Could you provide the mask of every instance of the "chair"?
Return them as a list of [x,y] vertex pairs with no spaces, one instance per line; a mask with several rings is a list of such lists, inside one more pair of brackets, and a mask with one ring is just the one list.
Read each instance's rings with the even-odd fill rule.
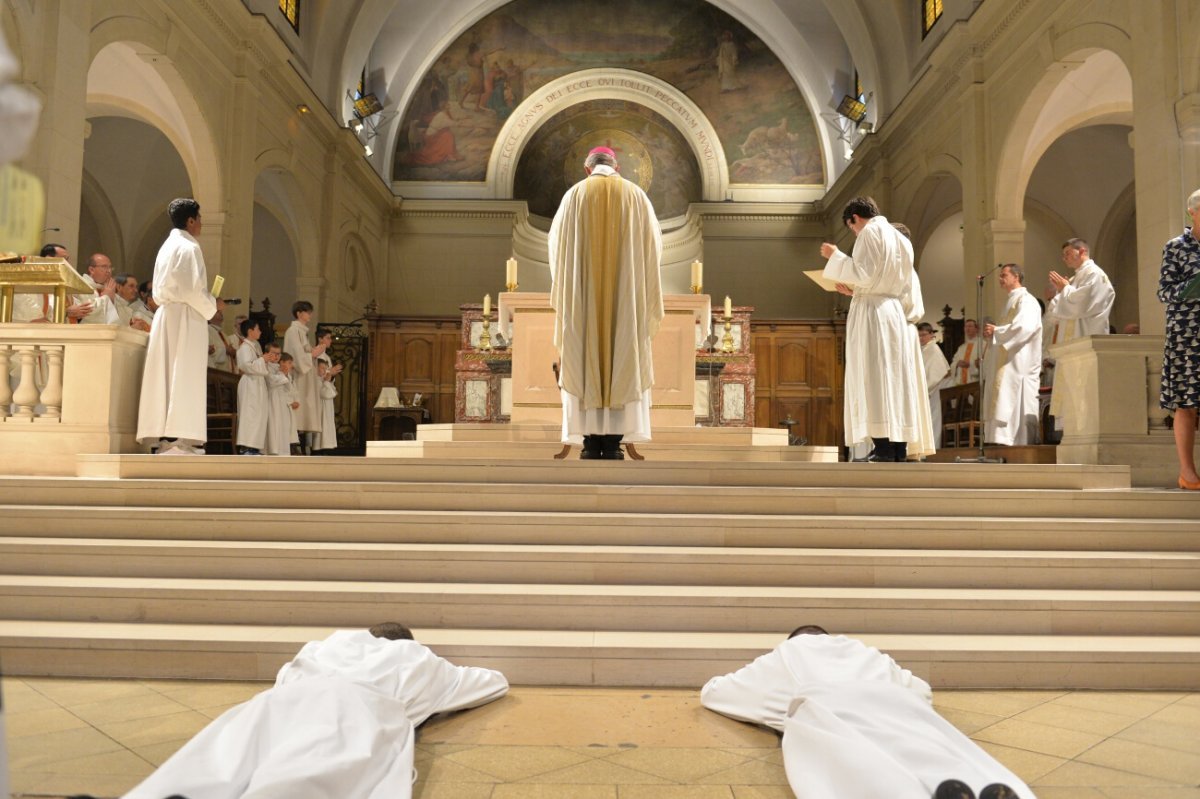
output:
[[980,397],[980,387],[978,381],[966,384],[942,389],[940,393],[940,400],[942,408],[942,448],[974,448],[977,444],[982,431],[979,419]]
[[237,414],[237,390],[238,376],[227,371],[209,368],[207,378],[207,425],[208,439],[205,446],[206,452],[214,454],[236,454]]

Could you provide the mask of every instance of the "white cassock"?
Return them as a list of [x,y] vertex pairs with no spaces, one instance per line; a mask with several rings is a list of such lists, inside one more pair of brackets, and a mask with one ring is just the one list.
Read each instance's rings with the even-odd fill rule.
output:
[[291,456],[291,444],[299,441],[295,425],[291,403],[297,401],[293,383],[290,376],[280,372],[278,364],[267,364],[268,372],[266,378],[268,393],[268,406],[265,450],[265,454],[287,456]]
[[209,346],[214,349],[208,357],[208,364],[210,368],[214,368],[224,371],[233,371],[227,349],[227,340],[219,327],[210,324],[208,329],[209,341]]
[[985,365],[989,378],[985,440],[1004,445],[1033,444],[1037,439],[1040,376],[1042,356],[1042,320],[1039,306],[1034,297],[1022,286],[1009,293],[1003,317],[996,326]]
[[79,319],[80,324],[120,324],[120,318],[113,298],[100,293],[103,287],[95,281],[85,272],[80,275],[82,280],[93,288],[93,295],[76,295],[73,299],[75,303],[92,302],[93,306],[91,313]]
[[[948,385],[963,385],[979,381],[979,365],[975,362],[981,359],[980,350],[980,342],[978,338],[973,338],[963,342],[959,346],[950,362],[952,382]],[[958,366],[961,361],[968,361],[969,367]]]
[[328,676],[269,689],[220,715],[124,797],[124,799],[160,799],[177,794],[192,799],[400,799],[412,796],[413,727],[403,702],[341,677]]
[[216,300],[210,292],[202,252],[196,239],[183,230],[173,228],[157,255],[152,283],[152,294],[159,307],[153,318],[146,355],[140,398],[137,439],[144,442],[166,437],[199,444],[207,440],[207,323],[217,310]]
[[936,713],[932,706],[930,686],[878,650],[845,636],[797,635],[736,672],[710,680],[701,691],[702,704],[715,712],[782,731],[784,764],[790,786],[798,799],[929,799],[942,780],[961,779],[977,792],[994,781],[1009,785],[1021,799],[1034,799],[1024,783]]
[[[321,401],[321,423],[320,432],[314,446],[314,450],[328,450],[337,448],[335,400],[337,396],[337,390],[332,380],[321,379],[319,390]],[[325,363],[326,367],[332,367],[332,362],[328,355],[324,353],[317,359]]]
[[598,165],[590,176],[571,187],[564,196],[548,233],[552,280],[551,303],[556,313],[554,343],[560,355],[560,382],[563,406],[563,442],[580,445],[584,435],[621,435],[627,443],[650,441],[650,412],[653,375],[651,343],[664,315],[660,278],[661,232],[652,204],[643,190],[605,165]]
[[942,420],[940,390],[944,387],[952,384],[953,377],[950,372],[950,366],[936,341],[932,340],[921,348],[924,373],[928,392],[931,420],[934,438],[937,445],[941,445]]
[[319,377],[316,370],[315,360],[311,354],[312,346],[308,339],[308,327],[298,320],[294,320],[286,331],[282,345],[283,352],[292,355],[295,363],[294,380],[300,408],[295,411],[296,428],[301,431],[320,431],[320,418]]
[[1107,276],[1093,260],[1089,259],[1075,272],[1068,284],[1050,300],[1046,310],[1063,323],[1056,343],[1063,343],[1083,336],[1108,334],[1110,313],[1115,299],[1115,292]]
[[928,401],[915,330],[909,330],[910,307],[919,303],[921,290],[914,286],[913,252],[910,242],[881,215],[869,220],[855,241],[852,257],[835,250],[824,268],[824,277],[855,289],[847,317],[844,419],[846,442],[849,447],[872,438],[886,438],[893,442],[910,442],[909,455],[921,455],[932,451],[933,432],[927,411]]
[[237,403],[238,411],[236,445],[261,450],[266,447],[269,406],[269,401],[266,380],[269,370],[257,340],[244,339],[237,352],[237,364],[241,376],[238,383]]
[[144,320],[149,324],[152,319],[152,315],[139,297],[131,302],[117,295],[114,300],[114,306],[116,310],[119,324],[124,327],[128,327],[135,316]]

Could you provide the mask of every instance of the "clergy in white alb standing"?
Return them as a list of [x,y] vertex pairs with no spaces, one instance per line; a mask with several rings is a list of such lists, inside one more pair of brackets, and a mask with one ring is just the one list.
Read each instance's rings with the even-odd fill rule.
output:
[[942,420],[940,392],[942,388],[952,384],[953,377],[949,365],[937,341],[933,325],[923,322],[917,326],[925,378],[929,398],[930,414],[934,438],[937,446],[941,446]]
[[[1057,292],[1045,310],[1057,320],[1056,344],[1062,344],[1085,336],[1110,334],[1110,313],[1115,300],[1115,291],[1105,273],[1090,257],[1089,245],[1083,239],[1073,238],[1063,244],[1061,259],[1075,272],[1070,279],[1054,271],[1049,272],[1049,280]],[[1055,418],[1055,428],[1063,429],[1064,392],[1054,392],[1051,396],[1051,413]],[[1052,347],[1048,354],[1054,358],[1054,352]]]
[[[933,433],[928,411],[928,399],[915,331],[907,329],[918,305],[923,309],[919,288],[914,285],[913,253],[910,241],[890,225],[872,198],[860,197],[850,202],[842,213],[843,223],[857,235],[852,255],[847,256],[831,243],[822,243],[821,255],[828,259],[823,276],[839,284],[839,291],[852,297],[847,319],[844,408],[846,444],[850,447],[870,439],[876,444],[871,460],[904,461],[907,454],[921,455],[932,449]],[[911,441],[914,452],[907,452]]]
[[176,794],[195,799],[385,799],[408,799],[413,795],[415,727],[434,714],[477,706],[502,697],[509,687],[502,674],[484,668],[454,666],[413,640],[388,640],[387,636],[412,634],[400,625],[384,624],[367,631],[339,631],[323,641],[307,644],[292,662],[282,668],[273,687],[219,716],[123,799],[159,799]]
[[975,319],[965,319],[964,324],[964,332],[965,340],[960,344],[950,361],[952,385],[958,386],[979,381],[979,371],[982,360],[981,345],[978,325]]
[[559,384],[563,393],[563,443],[583,445],[583,458],[621,459],[619,444],[650,441],[650,413],[653,372],[651,342],[664,316],[660,277],[661,231],[651,201],[640,187],[621,176],[614,151],[607,147],[593,148],[584,161],[585,178],[566,191],[549,232],[549,253],[552,279],[551,304],[555,311],[554,344],[560,355]]
[[197,238],[202,226],[199,204],[191,199],[176,199],[169,205],[169,214],[174,227],[159,251],[154,268],[152,294],[158,306],[151,325],[140,397],[137,439],[143,443],[176,438],[173,446],[160,447],[159,453],[203,453],[200,447],[207,439],[207,322],[225,304],[211,294],[203,256]]
[[1005,264],[998,273],[999,286],[1008,293],[1004,312],[998,324],[986,323],[983,332],[990,345],[987,359],[984,365],[988,375],[988,395],[985,401],[985,440],[1002,445],[1021,445],[1037,443],[1040,375],[1042,359],[1042,323],[1041,310],[1034,296],[1023,286],[1024,272],[1017,264]]
[[1012,788],[1020,799],[1034,799],[1032,792],[1014,775],[933,710],[931,687],[883,653],[852,638],[827,635],[820,627],[804,626],[775,649],[735,672],[711,679],[702,689],[701,702],[706,708],[739,720],[764,725],[783,733],[782,746],[786,777],[797,799],[929,799],[942,781],[957,778],[977,791],[998,782]]

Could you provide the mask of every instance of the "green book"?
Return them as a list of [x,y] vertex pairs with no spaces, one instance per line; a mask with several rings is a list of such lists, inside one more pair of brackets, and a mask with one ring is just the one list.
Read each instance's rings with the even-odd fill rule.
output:
[[1183,300],[1193,300],[1200,299],[1200,273],[1188,281],[1178,299]]

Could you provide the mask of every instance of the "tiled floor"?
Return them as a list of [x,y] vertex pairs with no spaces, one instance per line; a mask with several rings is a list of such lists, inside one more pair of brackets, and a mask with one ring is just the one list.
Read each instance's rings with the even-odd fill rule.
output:
[[[781,799],[789,797],[776,735],[703,710],[696,691],[519,687],[492,705],[429,722],[418,734],[416,798],[421,799]],[[946,717],[1037,789],[1040,799],[1200,799],[1200,693],[1032,692],[942,692],[937,693],[936,705]],[[267,687],[261,683],[235,683],[5,678],[3,684],[13,796],[59,797],[82,792],[112,798],[131,788],[216,715]]]

